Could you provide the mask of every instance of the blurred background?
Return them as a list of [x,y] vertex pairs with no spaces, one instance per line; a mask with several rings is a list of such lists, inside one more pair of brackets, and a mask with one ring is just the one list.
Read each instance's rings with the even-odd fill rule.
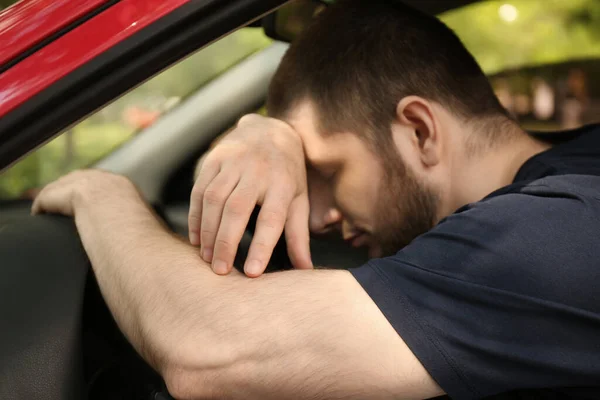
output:
[[[455,30],[486,72],[501,102],[526,129],[549,131],[576,127],[600,121],[600,77],[600,0],[547,0],[543,1],[521,0],[499,1],[493,0],[474,4],[440,15],[441,19]],[[148,127],[214,78],[256,52],[268,46],[271,42],[259,28],[244,28],[198,52],[158,75],[76,125],[0,174],[0,200],[28,197],[33,190],[69,171],[93,164],[135,135],[140,134]],[[0,0],[0,10],[12,4],[13,0]]]

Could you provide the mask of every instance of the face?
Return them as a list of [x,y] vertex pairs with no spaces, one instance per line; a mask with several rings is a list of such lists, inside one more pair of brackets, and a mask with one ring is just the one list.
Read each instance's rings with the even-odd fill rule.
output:
[[393,151],[386,155],[373,152],[357,134],[346,132],[323,135],[316,130],[315,116],[310,103],[304,103],[291,114],[288,121],[302,137],[306,153],[311,208],[310,217],[310,228],[313,233],[324,233],[338,229],[345,240],[356,247],[368,246],[370,257],[381,257],[393,254],[433,226],[436,213],[436,196],[416,179],[409,168],[404,165],[398,152]]

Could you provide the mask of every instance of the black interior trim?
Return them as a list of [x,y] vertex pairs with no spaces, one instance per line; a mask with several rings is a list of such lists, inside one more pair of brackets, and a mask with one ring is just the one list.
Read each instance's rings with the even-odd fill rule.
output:
[[73,221],[69,218],[43,215],[33,218],[28,215],[32,203],[23,202],[0,214],[0,256],[2,263],[0,318],[2,325],[0,332],[0,398],[4,400],[35,399],[42,400],[79,400],[84,398],[84,391],[81,326],[84,286],[89,268],[89,263],[76,231]]
[[15,65],[43,48],[49,44],[55,41],[67,33],[73,30],[87,21],[106,10],[122,0],[109,0],[109,1],[92,10],[87,14],[80,17],[51,35],[36,44],[22,53],[14,57],[0,66],[0,74],[1,74],[11,68]]
[[[483,0],[388,0],[393,3],[403,3],[425,13],[432,15],[437,15],[450,10],[469,5]],[[283,37],[277,29],[277,17],[276,13],[273,13],[262,19],[262,26],[267,36],[280,41],[289,42],[293,41],[293,37]],[[316,2],[327,5],[327,3],[323,0],[313,0]]]
[[476,2],[480,2],[483,0],[400,0],[408,5],[413,7],[421,11],[431,15],[437,15],[444,12],[466,6]]
[[66,128],[182,58],[230,32],[266,14],[288,0],[241,0],[233,1],[211,0],[192,0],[126,40],[112,48],[59,81],[0,119],[0,170],[51,138]]

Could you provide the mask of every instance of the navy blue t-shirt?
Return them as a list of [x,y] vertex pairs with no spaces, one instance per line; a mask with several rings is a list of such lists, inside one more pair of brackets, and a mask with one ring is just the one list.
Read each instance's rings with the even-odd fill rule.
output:
[[352,272],[408,346],[440,386],[454,399],[475,399],[500,394],[509,398],[600,398],[600,125],[552,135],[551,140],[559,144],[533,157],[522,166],[512,184],[493,193],[481,201],[463,207],[392,257],[373,260]]

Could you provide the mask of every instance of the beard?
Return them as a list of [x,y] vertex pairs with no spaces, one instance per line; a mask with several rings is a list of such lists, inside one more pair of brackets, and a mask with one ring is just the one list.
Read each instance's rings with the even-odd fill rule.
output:
[[431,189],[419,181],[401,159],[398,153],[386,155],[383,161],[384,175],[384,180],[380,189],[376,204],[375,219],[375,229],[372,234],[373,245],[369,251],[371,257],[385,257],[393,255],[411,242],[417,237],[433,228],[436,223],[439,196]]

